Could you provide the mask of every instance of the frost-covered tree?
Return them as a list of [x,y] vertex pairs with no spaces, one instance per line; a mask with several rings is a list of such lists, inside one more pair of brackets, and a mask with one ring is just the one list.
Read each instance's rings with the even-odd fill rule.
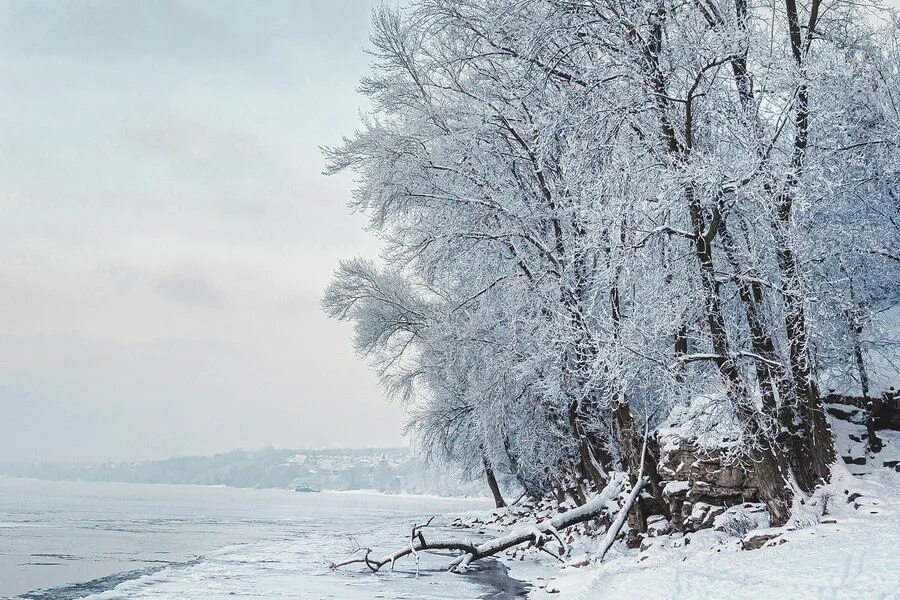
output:
[[376,64],[361,88],[375,107],[354,136],[327,152],[331,170],[354,169],[360,176],[352,206],[370,217],[371,228],[386,242],[382,270],[355,260],[344,264],[325,298],[332,315],[356,321],[358,348],[373,358],[388,388],[411,402],[412,426],[435,454],[474,473],[499,471],[534,494],[558,491],[582,500],[588,488],[605,483],[611,470],[648,473],[655,496],[660,496],[652,450],[641,464],[643,432],[697,396],[714,397],[731,409],[742,429],[740,457],[756,470],[775,522],[786,520],[794,493],[807,493],[829,476],[835,450],[822,405],[823,383],[856,380],[863,395],[873,394],[874,352],[890,343],[879,335],[880,317],[897,307],[899,274],[897,253],[900,150],[897,20],[889,12],[843,0],[763,3],[746,0],[630,0],[414,0],[401,10],[377,9],[372,43]]

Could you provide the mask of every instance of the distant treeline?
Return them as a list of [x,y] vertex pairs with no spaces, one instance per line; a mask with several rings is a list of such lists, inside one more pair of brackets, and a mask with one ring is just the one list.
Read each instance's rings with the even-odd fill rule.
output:
[[371,489],[389,493],[415,493],[449,495],[478,495],[481,486],[462,483],[455,475],[425,464],[423,460],[402,448],[377,448],[373,449],[310,450],[267,449],[254,451],[236,451],[210,456],[190,456],[148,461],[89,464],[50,462],[0,463],[0,475],[55,480],[61,480],[206,485],[222,485],[230,487],[335,490]]

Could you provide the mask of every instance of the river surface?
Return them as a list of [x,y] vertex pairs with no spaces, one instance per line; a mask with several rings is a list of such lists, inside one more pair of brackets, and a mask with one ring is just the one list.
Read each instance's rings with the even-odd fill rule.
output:
[[[0,478],[0,598],[25,598],[34,600],[179,598],[202,599],[222,598],[359,599],[500,599],[522,597],[523,587],[506,576],[502,564],[489,561],[476,572],[458,576],[445,572],[448,556],[422,556],[417,576],[413,558],[397,564],[395,571],[373,575],[353,566],[333,572],[327,565],[346,556],[357,543],[385,552],[404,545],[412,525],[436,514],[435,523],[449,521],[448,514],[490,508],[485,500],[417,498],[341,493],[301,493],[279,490],[251,490],[215,487],[79,482],[57,482]],[[470,533],[441,531],[443,537]]]

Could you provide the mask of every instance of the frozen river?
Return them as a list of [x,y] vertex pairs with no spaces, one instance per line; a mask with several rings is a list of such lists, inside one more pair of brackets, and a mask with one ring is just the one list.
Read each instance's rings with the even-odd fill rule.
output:
[[417,578],[413,560],[399,564],[396,572],[373,575],[354,569],[332,572],[327,564],[346,555],[353,539],[381,550],[400,547],[412,524],[430,516],[489,508],[484,500],[414,498],[368,495],[319,493],[307,494],[278,490],[249,490],[214,487],[43,481],[0,478],[0,596],[38,599],[245,598],[339,599],[406,598],[424,599],[515,598],[522,589],[506,578],[503,566],[491,562],[480,572],[457,576],[443,571],[447,557],[424,558]]

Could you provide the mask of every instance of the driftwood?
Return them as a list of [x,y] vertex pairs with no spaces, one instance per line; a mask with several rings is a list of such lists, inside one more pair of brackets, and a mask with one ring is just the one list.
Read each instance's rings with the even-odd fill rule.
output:
[[[560,534],[560,530],[598,517],[606,512],[608,503],[619,495],[624,486],[625,476],[616,473],[598,495],[579,507],[559,514],[554,517],[478,544],[459,540],[427,539],[423,531],[431,522],[433,517],[425,524],[413,526],[408,546],[379,558],[372,558],[372,548],[358,548],[356,552],[365,552],[362,557],[357,556],[331,565],[332,569],[354,564],[364,564],[373,572],[377,572],[386,565],[393,567],[394,561],[409,555],[415,556],[418,563],[418,552],[439,551],[453,551],[461,553],[449,564],[452,571],[463,571],[473,562],[499,553],[508,549],[527,542],[534,542],[540,549],[548,539],[557,540],[561,549],[558,559],[567,553],[567,547]],[[641,477],[635,487],[639,489],[644,482]],[[630,502],[621,511],[627,512]]]
[[611,548],[629,513],[634,505],[639,499],[642,490],[649,480],[644,474],[644,469],[646,462],[647,444],[649,429],[649,417],[645,424],[644,437],[642,446],[640,468],[631,492],[629,496],[620,510],[615,520],[610,526],[605,537],[603,546],[598,558],[598,562],[602,562],[610,548]]

